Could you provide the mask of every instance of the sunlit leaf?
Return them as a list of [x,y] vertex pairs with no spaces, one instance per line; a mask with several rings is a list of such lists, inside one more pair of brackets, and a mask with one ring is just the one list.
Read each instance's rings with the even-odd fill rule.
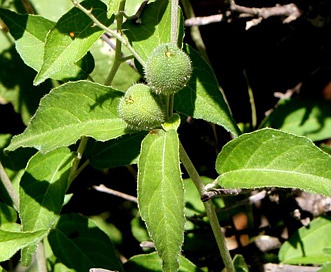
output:
[[299,188],[308,191],[331,196],[331,157],[314,145],[310,139],[298,136],[273,129],[262,129],[251,133],[244,134],[226,144],[218,156],[216,163],[216,169],[219,175],[218,182],[222,187],[229,188],[247,188],[272,187]]
[[23,230],[27,231],[50,228],[55,222],[55,220],[59,214],[63,204],[64,198],[68,185],[68,178],[69,172],[74,156],[68,148],[60,148],[46,154],[38,153],[31,158],[21,179],[20,188],[20,217],[22,224]]
[[[108,6],[107,15],[109,19],[112,15],[116,15],[118,11],[118,10],[121,0],[109,0],[108,2]],[[130,0],[129,2],[131,2]]]
[[189,55],[192,61],[193,71],[190,79],[186,86],[175,95],[175,103],[174,108],[179,112],[197,119],[202,119],[222,126],[233,134],[238,135],[241,133],[233,118],[220,90],[216,77],[212,69],[199,54],[196,50],[187,45],[186,47]]
[[[151,254],[146,254],[136,255],[130,258],[124,265],[125,271],[128,272],[144,272],[149,271],[158,272],[162,272],[161,265],[160,261],[157,255],[157,253],[149,253]],[[184,272],[200,272],[203,270],[201,270],[190,261],[186,258],[180,255],[179,258],[180,264],[179,271]]]
[[327,272],[331,271],[331,263],[329,262],[325,264],[319,269],[315,271],[317,272]]
[[47,1],[49,0],[30,0],[37,13],[48,19],[53,21],[57,21],[62,15],[68,11],[73,7],[73,3],[71,1],[65,0]]
[[42,240],[47,234],[49,230],[41,230],[33,232],[14,232],[2,230],[0,228],[0,263],[9,259],[18,251],[23,248],[32,244],[35,244]]
[[64,84],[54,89],[41,100],[40,106],[37,111],[30,124],[22,134],[13,137],[11,143],[6,150],[11,151],[21,147],[33,147],[43,152],[48,152],[56,148],[70,145],[76,142],[82,136],[88,136],[100,141],[104,141],[115,138],[125,134],[126,124],[118,117],[117,106],[122,93],[105,86],[87,81],[78,81]]
[[270,127],[278,129],[298,135],[308,137],[314,141],[318,141],[331,138],[331,102],[326,100],[310,100],[297,97],[283,102],[273,110],[273,112],[267,117],[263,123],[263,127]]
[[[141,15],[140,19],[141,21],[137,23],[136,19],[131,20],[127,20],[123,27],[125,29],[126,29],[125,33],[128,37],[130,42],[134,48],[143,60],[146,61],[153,51],[159,44],[171,42],[171,34],[170,30],[171,20],[171,14],[170,5],[168,0],[159,0],[150,2],[146,5]],[[179,43],[181,44],[181,38],[183,35],[183,25],[181,12],[179,12],[179,35],[178,35],[180,39]]]
[[138,163],[138,203],[142,219],[145,221],[148,231],[154,243],[158,253],[162,261],[164,271],[177,271],[179,267],[179,256],[183,241],[185,217],[184,216],[184,193],[179,162],[179,142],[176,130],[170,130],[166,131],[160,130],[156,130],[149,133],[143,141]]
[[279,253],[279,258],[282,263],[295,264],[323,264],[330,261],[330,257],[323,252],[323,249],[331,246],[331,238],[329,234],[331,231],[331,217],[318,217],[311,222],[308,226],[304,226],[299,229],[296,233],[291,236],[289,240],[284,243],[281,247]]
[[[55,25],[55,23],[39,15],[23,14],[18,14],[4,9],[0,9],[0,17],[4,20],[16,42],[15,43],[18,54],[19,53],[25,64],[31,67],[36,71],[40,71],[43,64],[45,40],[48,33]],[[59,80],[64,80],[72,78],[79,79],[86,79],[88,74],[93,70],[94,66],[93,59],[90,53],[80,59],[67,65],[62,67],[59,71],[52,73],[51,78]]]
[[[68,177],[70,168],[74,157],[68,148],[60,148],[46,154],[38,153],[33,156],[29,162],[24,174],[21,179],[20,186],[20,217],[23,231],[33,231],[50,228],[53,226],[60,213],[64,201],[64,197],[68,186]],[[37,245],[22,250],[21,262],[27,266],[31,263],[33,254]]]
[[[42,66],[34,81],[35,86],[41,83],[46,79],[59,72],[65,67],[76,63],[83,58],[92,46],[100,37],[105,31],[94,25],[93,21],[88,19],[87,15],[75,7],[60,18],[53,29],[49,32],[46,38],[44,57]],[[107,19],[106,6],[102,2],[95,0],[88,0],[81,4],[86,8],[92,10],[92,14],[105,25],[109,26],[113,20]]]
[[[38,15],[18,14],[9,10],[0,9],[0,16],[9,28],[11,34],[16,41],[16,48],[25,63],[37,71],[41,68],[42,64],[43,56],[43,49],[46,36],[48,32],[54,27],[55,23],[42,17]],[[38,54],[35,53],[37,49]]]

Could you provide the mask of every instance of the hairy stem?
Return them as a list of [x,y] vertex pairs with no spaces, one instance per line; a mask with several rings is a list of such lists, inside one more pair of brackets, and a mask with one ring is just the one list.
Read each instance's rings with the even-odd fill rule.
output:
[[[178,0],[172,0],[170,1],[171,7],[171,30],[170,28],[171,34],[171,43],[175,44],[176,46],[178,43],[178,23],[179,7]],[[167,118],[169,118],[171,117],[173,113],[174,97],[175,96],[171,95],[166,98],[167,100]]]
[[101,23],[91,12],[91,10],[88,10],[84,7],[77,1],[73,0],[71,0],[74,5],[88,16],[94,23],[97,26],[103,30],[107,33],[119,40],[123,45],[127,47],[127,48],[135,58],[139,61],[142,66],[145,66],[145,62],[140,56],[133,48],[127,40],[116,31],[110,29]]
[[[228,272],[235,272],[235,270],[230,253],[227,247],[225,238],[222,232],[213,203],[210,199],[204,203],[204,205],[206,212],[208,218],[215,238],[220,252],[225,266]],[[179,148],[180,154],[180,159],[193,182],[199,192],[200,196],[202,196],[204,192],[204,184],[190,159],[181,143]]]
[[[122,62],[122,42],[118,39],[116,39],[115,54],[115,56],[113,64],[109,74],[105,82],[105,85],[110,85],[114,78]],[[126,1],[124,0],[122,2],[121,0],[119,7],[118,14],[116,17],[117,27],[117,31],[121,36],[121,32],[123,21],[123,13]]]
[[17,210],[19,207],[19,197],[12,184],[1,162],[0,163],[0,178],[3,184],[15,207]]
[[178,14],[179,9],[178,0],[171,0],[171,37],[171,42],[177,45],[178,41]]
[[244,69],[244,76],[246,80],[248,90],[249,100],[251,107],[251,112],[252,124],[252,128],[255,129],[257,125],[257,116],[255,104],[254,95],[251,87],[249,83],[248,77],[246,72]]
[[88,137],[82,136],[77,150],[77,155],[74,160],[69,175],[68,182],[68,186],[70,186],[70,185],[75,178],[77,177],[78,173],[77,169],[82,158],[86,145],[88,141]]

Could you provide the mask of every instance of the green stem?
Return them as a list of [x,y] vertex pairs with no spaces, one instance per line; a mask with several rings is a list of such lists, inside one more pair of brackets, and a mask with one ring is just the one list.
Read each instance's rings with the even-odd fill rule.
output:
[[107,33],[119,40],[123,45],[127,47],[127,48],[136,59],[140,62],[143,67],[145,66],[145,62],[140,56],[133,48],[127,40],[116,31],[110,29],[101,23],[91,12],[91,10],[88,10],[81,5],[78,1],[72,0],[71,0],[73,4],[88,16],[95,24],[97,26],[103,30]]
[[[111,69],[109,74],[105,82],[105,85],[110,85],[114,78],[122,62],[122,42],[118,39],[116,39],[115,55],[114,62]],[[118,15],[116,17],[117,27],[117,31],[120,35],[123,22],[123,13],[126,1],[124,0],[120,2],[120,3],[118,11]]]
[[169,118],[173,115],[174,100],[174,94],[173,94],[169,96]]
[[[179,9],[179,3],[178,5],[179,0],[172,0],[170,1],[171,7],[171,29],[170,27],[171,35],[171,43],[178,45],[178,29],[179,23],[178,25]],[[166,98],[168,100],[166,101],[167,107],[167,118],[169,118],[172,116],[174,104],[174,97],[175,96],[171,95]]]
[[[225,266],[228,272],[235,272],[235,270],[230,253],[227,247],[225,238],[221,230],[221,227],[218,220],[213,203],[210,199],[204,203],[204,205],[206,212],[208,218],[215,238],[220,252]],[[204,192],[204,184],[190,159],[181,143],[179,149],[180,155],[180,159],[193,182],[199,192],[201,197]]]
[[[121,64],[121,61],[119,61],[116,55],[117,55],[118,48],[117,46],[117,42],[116,43],[115,58],[110,71],[108,75],[106,80],[105,81],[104,85],[109,86],[110,86]],[[115,40],[117,41],[119,40]]]
[[77,169],[82,158],[86,145],[88,141],[88,137],[84,136],[82,136],[77,150],[77,155],[74,160],[69,174],[68,181],[68,187],[69,187],[73,180],[77,177],[78,173]]
[[0,163],[0,178],[6,190],[12,201],[15,208],[18,209],[19,207],[19,197],[10,180],[1,162]]
[[253,129],[256,128],[257,124],[257,116],[255,103],[254,96],[251,86],[250,86],[246,71],[244,69],[244,76],[246,80],[248,90],[249,100],[251,106],[252,126]]

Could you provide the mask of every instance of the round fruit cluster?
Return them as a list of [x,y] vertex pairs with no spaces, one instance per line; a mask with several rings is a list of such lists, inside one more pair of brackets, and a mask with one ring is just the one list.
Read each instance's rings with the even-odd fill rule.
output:
[[138,83],[130,87],[120,101],[118,109],[119,115],[127,124],[131,128],[139,130],[150,130],[158,127],[165,122],[167,117],[166,100],[168,96],[176,93],[184,87],[190,78],[192,71],[191,61],[188,55],[174,44],[170,43],[166,43],[160,45],[154,49],[151,55],[147,61],[144,69],[146,84]]

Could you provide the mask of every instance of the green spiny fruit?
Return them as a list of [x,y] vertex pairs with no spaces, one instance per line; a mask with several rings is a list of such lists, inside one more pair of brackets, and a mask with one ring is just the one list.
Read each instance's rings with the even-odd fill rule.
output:
[[190,78],[192,72],[192,68],[191,61],[188,55],[179,48],[174,44],[170,43],[166,43],[160,45],[154,49],[151,55],[147,61],[145,68],[145,77],[148,84],[151,87],[152,91],[158,94],[168,95],[176,93],[184,87]]
[[118,106],[119,116],[127,123],[128,127],[138,130],[150,130],[160,126],[161,124],[165,122],[166,112],[164,102],[164,96],[159,96],[151,92],[151,88],[144,84],[135,84],[128,89],[125,94],[121,99]]

